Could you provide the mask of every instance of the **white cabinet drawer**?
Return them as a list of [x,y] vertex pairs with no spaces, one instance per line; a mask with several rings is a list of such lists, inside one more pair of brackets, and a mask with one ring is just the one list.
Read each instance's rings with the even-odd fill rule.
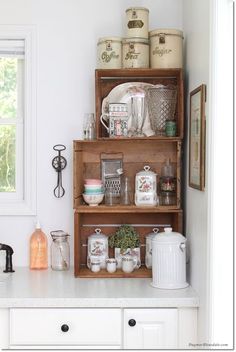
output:
[[87,345],[91,346],[96,345],[105,345],[116,346],[121,345],[121,309],[69,309],[65,308],[45,309],[40,308],[30,309],[19,309],[10,309],[10,345]]
[[124,309],[124,348],[127,349],[174,349],[178,348],[178,310],[173,308],[168,309],[164,308],[160,308],[156,309]]

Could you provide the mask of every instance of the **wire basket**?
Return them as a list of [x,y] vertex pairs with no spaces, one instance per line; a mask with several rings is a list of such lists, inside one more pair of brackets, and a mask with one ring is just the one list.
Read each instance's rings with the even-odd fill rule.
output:
[[156,135],[165,135],[165,130],[166,120],[174,120],[175,116],[177,96],[177,90],[175,86],[168,86],[159,85],[147,88],[147,94],[146,92],[147,99],[148,111],[150,119],[151,126]]

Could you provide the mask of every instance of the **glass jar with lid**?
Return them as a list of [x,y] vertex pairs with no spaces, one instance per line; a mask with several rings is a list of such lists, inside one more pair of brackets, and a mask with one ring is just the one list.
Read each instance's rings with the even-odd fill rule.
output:
[[69,270],[70,264],[70,249],[68,240],[69,236],[69,234],[61,230],[56,230],[58,231],[52,231],[50,232],[53,242],[52,240],[51,247],[51,269],[61,271],[65,270]]

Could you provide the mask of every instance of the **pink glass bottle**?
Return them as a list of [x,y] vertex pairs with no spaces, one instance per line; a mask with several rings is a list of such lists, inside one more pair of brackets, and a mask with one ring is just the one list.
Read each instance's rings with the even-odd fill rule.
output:
[[49,268],[48,267],[48,244],[47,237],[43,231],[41,229],[39,222],[37,222],[35,230],[31,236],[30,241],[30,269],[40,270]]

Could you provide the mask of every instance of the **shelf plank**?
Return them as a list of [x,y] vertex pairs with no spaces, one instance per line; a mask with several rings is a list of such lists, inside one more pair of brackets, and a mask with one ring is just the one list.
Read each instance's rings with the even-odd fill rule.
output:
[[181,212],[182,214],[182,209],[179,208],[175,206],[165,206],[151,207],[147,206],[145,207],[141,207],[133,205],[126,206],[118,205],[111,206],[101,205],[95,206],[81,205],[74,208],[75,212],[80,213],[143,213],[177,213]]
[[123,272],[120,268],[114,273],[111,274],[104,269],[99,271],[98,273],[94,273],[89,269],[86,267],[82,267],[76,272],[75,273],[75,277],[86,278],[150,278],[152,277],[152,273],[151,269],[147,269],[145,266],[141,266],[139,269],[135,270],[131,273],[128,274]]

